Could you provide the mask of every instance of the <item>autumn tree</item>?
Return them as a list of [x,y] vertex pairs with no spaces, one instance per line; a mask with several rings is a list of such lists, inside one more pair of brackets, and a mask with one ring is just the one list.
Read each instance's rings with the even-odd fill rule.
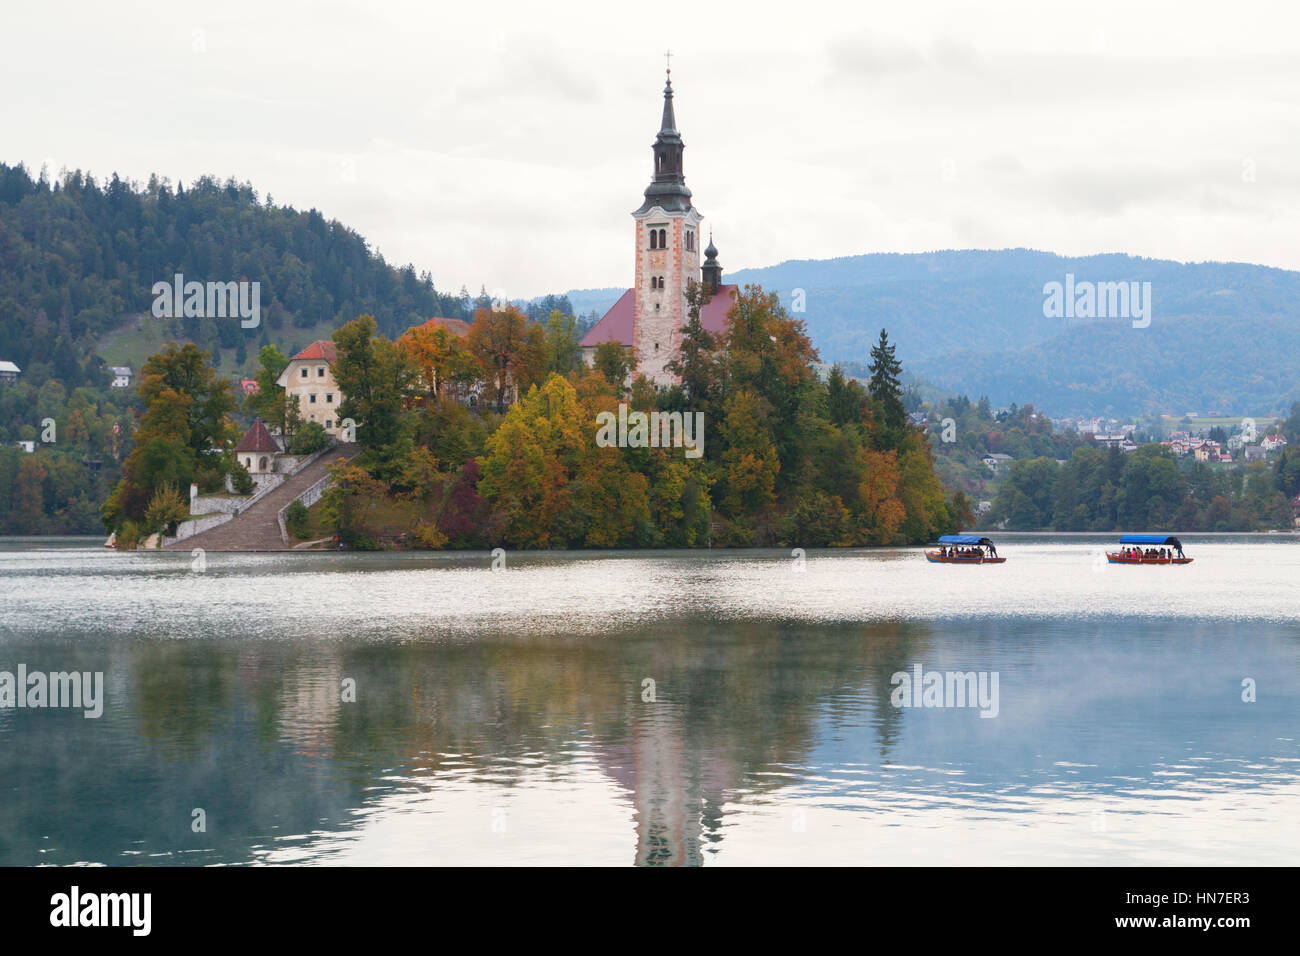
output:
[[371,528],[375,512],[384,505],[390,490],[388,483],[375,477],[359,461],[338,461],[328,467],[333,482],[323,493],[320,506],[322,520],[327,527],[333,527],[342,543],[361,549],[373,549],[377,544]]
[[442,325],[435,323],[427,323],[411,328],[399,338],[398,343],[418,371],[417,387],[420,392],[433,398],[462,389],[478,379],[480,370],[465,341],[459,336]]
[[485,383],[485,397],[496,404],[499,411],[518,398],[527,386],[541,379],[546,365],[546,348],[545,333],[541,325],[528,322],[526,317],[516,306],[510,305],[501,309],[481,308],[476,312],[467,341],[468,348],[480,367]]
[[761,414],[770,434],[781,468],[780,488],[792,485],[800,475],[805,455],[806,432],[801,426],[803,415],[817,396],[817,380],[813,365],[818,355],[806,333],[804,322],[788,317],[775,293],[766,293],[758,286],[747,286],[736,297],[728,313],[728,328],[724,337],[726,378],[725,387],[730,393],[744,388],[759,400],[755,405],[755,414]]
[[774,443],[764,423],[765,416],[760,413],[761,401],[750,389],[743,388],[733,392],[726,401],[720,436],[723,447],[718,484],[718,504],[724,514],[743,525],[760,510],[772,504],[774,484],[781,465]]
[[863,448],[858,451],[858,460],[860,480],[856,505],[859,538],[866,544],[885,545],[893,543],[895,535],[906,517],[906,508],[897,496],[900,479],[895,451],[884,452]]
[[233,457],[227,450],[239,436],[236,428],[228,416],[236,406],[230,381],[218,378],[205,353],[191,342],[179,347],[174,342],[145,361],[138,393],[146,409],[135,436],[135,447],[124,463],[122,477],[100,511],[108,529],[119,529],[125,521],[143,523],[150,502],[164,483],[181,490],[196,482],[202,491],[218,489],[233,466]]
[[623,448],[597,446],[595,439],[597,427],[593,408],[582,403],[574,386],[559,375],[551,375],[542,386],[530,389],[522,401],[511,407],[500,427],[488,440],[488,451],[482,461],[478,491],[492,504],[499,517],[503,542],[516,547],[606,547],[651,543],[647,478],[631,469]]

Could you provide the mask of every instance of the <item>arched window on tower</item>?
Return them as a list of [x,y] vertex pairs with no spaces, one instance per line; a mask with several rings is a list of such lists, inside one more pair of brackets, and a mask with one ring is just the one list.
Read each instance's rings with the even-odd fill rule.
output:
[[650,241],[649,249],[654,250],[658,248],[658,230],[652,228],[649,233]]
[[666,234],[666,229],[659,229],[659,248],[663,249],[667,249]]

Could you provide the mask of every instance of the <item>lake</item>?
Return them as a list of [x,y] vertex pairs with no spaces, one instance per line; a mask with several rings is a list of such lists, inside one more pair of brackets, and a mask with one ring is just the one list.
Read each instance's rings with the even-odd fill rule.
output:
[[1300,833],[1300,535],[1183,535],[1190,567],[1110,567],[1099,556],[1114,535],[998,535],[1004,566],[926,565],[919,549],[661,552],[220,554],[106,553],[98,539],[0,539],[0,672],[103,674],[100,716],[78,707],[0,708],[0,864],[1023,864],[1292,864]]

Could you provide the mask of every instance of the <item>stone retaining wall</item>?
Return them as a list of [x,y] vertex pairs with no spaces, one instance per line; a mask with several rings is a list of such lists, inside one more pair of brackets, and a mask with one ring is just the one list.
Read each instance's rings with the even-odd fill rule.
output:
[[[332,484],[332,477],[328,475],[315,483],[296,497],[293,501],[301,501],[306,507],[310,507],[319,501],[323,494]],[[290,502],[278,512],[277,517],[281,538],[285,545],[289,545],[289,538],[287,529],[286,518],[287,508],[294,502]]]
[[194,517],[188,520],[178,523],[176,537],[170,537],[165,536],[161,539],[163,546],[183,540],[199,533],[221,525],[233,519],[235,513],[219,512]]
[[190,512],[192,517],[221,513],[232,515],[238,514],[248,500],[249,496],[231,496],[201,495],[190,499]]

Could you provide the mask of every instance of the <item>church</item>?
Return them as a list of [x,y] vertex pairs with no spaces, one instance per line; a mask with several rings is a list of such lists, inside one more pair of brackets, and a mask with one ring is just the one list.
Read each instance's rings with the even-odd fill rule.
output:
[[665,367],[680,355],[683,326],[687,320],[685,292],[692,283],[702,284],[711,297],[701,310],[701,321],[705,329],[719,336],[725,329],[736,285],[722,285],[722,268],[711,238],[701,257],[701,214],[693,207],[691,190],[686,187],[683,166],[684,144],[676,125],[670,69],[665,87],[661,126],[653,146],[653,175],[640,207],[631,214],[634,220],[635,282],[581,340],[584,359],[591,365],[597,345],[616,341],[634,356],[634,376],[644,374],[659,387],[676,385],[679,378]]

